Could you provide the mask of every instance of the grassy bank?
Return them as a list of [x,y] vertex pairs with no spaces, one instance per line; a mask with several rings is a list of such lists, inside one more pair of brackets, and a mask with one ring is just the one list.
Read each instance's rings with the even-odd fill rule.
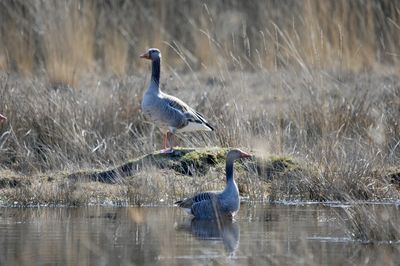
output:
[[[258,159],[267,161],[274,156],[286,157],[300,165],[302,171],[292,171],[277,178],[271,178],[266,171],[259,177],[260,161],[246,178],[255,185],[249,187],[248,195],[255,199],[345,200],[375,200],[398,199],[399,145],[400,128],[397,119],[400,93],[397,76],[381,75],[371,73],[354,75],[334,72],[316,71],[310,73],[287,71],[250,73],[246,72],[213,74],[209,73],[198,73],[175,75],[163,80],[164,89],[173,94],[180,94],[183,99],[210,118],[217,129],[214,133],[198,133],[179,136],[180,145],[186,147],[241,147],[254,153]],[[140,111],[140,99],[148,77],[144,76],[132,76],[125,79],[114,79],[90,78],[80,88],[62,87],[55,89],[39,78],[25,79],[3,73],[1,80],[1,92],[0,105],[9,119],[7,123],[1,125],[0,150],[1,167],[8,173],[15,173],[30,181],[27,187],[34,202],[41,202],[39,195],[46,193],[42,186],[46,186],[42,175],[62,182],[51,188],[55,183],[50,184],[50,198],[63,197],[63,202],[76,201],[71,195],[78,192],[70,192],[67,185],[63,185],[65,176],[83,169],[110,169],[161,148],[161,134],[149,124]],[[126,186],[117,193],[139,192],[138,187],[169,193],[171,199],[186,194],[175,191],[174,178],[181,178],[178,173],[150,167],[136,174],[143,175],[141,186],[134,182]],[[152,203],[149,193],[140,193],[132,198],[132,203],[143,202]],[[261,179],[271,188],[264,194],[259,192],[257,186]],[[192,177],[184,192],[194,191]],[[102,190],[116,191],[115,185],[106,184]],[[16,199],[17,195],[26,196],[25,190],[16,190],[15,201],[27,202]],[[204,175],[199,179],[211,177]]]

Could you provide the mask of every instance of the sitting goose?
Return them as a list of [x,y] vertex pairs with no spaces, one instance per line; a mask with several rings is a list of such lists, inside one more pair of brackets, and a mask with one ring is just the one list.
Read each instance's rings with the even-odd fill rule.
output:
[[251,155],[238,149],[231,149],[226,156],[226,186],[224,190],[219,192],[201,192],[193,197],[175,202],[176,206],[183,208],[188,213],[195,216],[198,219],[213,219],[221,217],[229,218],[233,218],[233,217],[239,209],[240,205],[238,187],[234,180],[233,171],[233,164],[235,159],[242,158],[250,158]]
[[185,132],[202,130],[205,131],[213,131],[213,128],[202,115],[189,106],[181,100],[175,97],[162,92],[159,85],[160,75],[160,70],[161,54],[159,50],[155,48],[151,48],[139,57],[152,60],[152,74],[149,86],[144,94],[141,106],[142,110],[147,117],[160,127],[164,135],[163,144],[164,142],[164,149],[162,152],[173,152],[173,146],[167,149],[168,132],[173,135],[177,132]]
[[7,119],[4,115],[0,114],[0,123],[7,120]]

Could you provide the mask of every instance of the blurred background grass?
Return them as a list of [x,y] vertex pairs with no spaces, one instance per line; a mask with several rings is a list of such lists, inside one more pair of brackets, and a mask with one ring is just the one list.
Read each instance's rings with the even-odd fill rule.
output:
[[54,84],[76,85],[86,73],[107,73],[121,77],[132,74],[143,65],[137,63],[137,56],[149,47],[160,47],[165,61],[174,68],[200,70],[218,67],[222,65],[239,70],[276,69],[292,66],[307,68],[338,68],[350,71],[359,71],[392,67],[398,70],[400,41],[400,2],[388,0],[345,0],[331,1],[327,0],[239,1],[173,1],[169,0],[133,1],[120,0],[116,1],[98,0],[78,1],[4,0],[0,2],[0,68],[28,76],[43,74]]

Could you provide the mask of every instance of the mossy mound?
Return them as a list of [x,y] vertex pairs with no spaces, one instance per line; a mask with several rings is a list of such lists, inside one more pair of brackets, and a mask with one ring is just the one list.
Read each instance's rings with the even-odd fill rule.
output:
[[83,179],[88,179],[94,181],[109,183],[113,183],[122,177],[129,177],[140,171],[145,167],[153,166],[160,169],[171,169],[180,174],[192,176],[193,175],[203,175],[207,173],[211,167],[225,163],[225,156],[228,150],[225,148],[207,148],[197,149],[176,147],[172,153],[162,153],[158,152],[145,155],[136,159],[127,162],[117,167],[103,171],[85,171],[72,174],[67,177],[72,180]]
[[[83,171],[69,175],[68,178],[74,180],[83,179],[108,183],[115,183],[119,178],[132,176],[136,173],[140,171],[145,167],[155,167],[161,169],[168,169],[173,170],[179,174],[191,176],[196,175],[206,175],[212,167],[223,169],[225,162],[225,157],[230,148],[216,148],[203,148],[199,149],[189,148],[177,148],[171,153],[162,153],[158,152],[145,155],[136,159],[127,162],[117,167],[103,171]],[[255,158],[247,165],[250,167],[245,167],[241,164],[236,164],[235,169],[240,172],[247,171],[254,171],[261,179],[266,181],[271,180],[276,176],[282,175],[289,171],[301,170],[299,165],[289,157],[272,157],[267,159]]]

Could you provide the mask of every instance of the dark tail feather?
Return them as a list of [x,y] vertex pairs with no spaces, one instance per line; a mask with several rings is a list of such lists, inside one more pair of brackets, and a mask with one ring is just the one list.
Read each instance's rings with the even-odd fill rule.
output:
[[204,123],[212,130],[210,131],[214,131],[216,129],[207,122]]
[[210,131],[214,131],[215,129],[204,117],[202,114],[196,111],[195,112],[196,114],[201,121],[203,123],[208,127],[212,130]]

